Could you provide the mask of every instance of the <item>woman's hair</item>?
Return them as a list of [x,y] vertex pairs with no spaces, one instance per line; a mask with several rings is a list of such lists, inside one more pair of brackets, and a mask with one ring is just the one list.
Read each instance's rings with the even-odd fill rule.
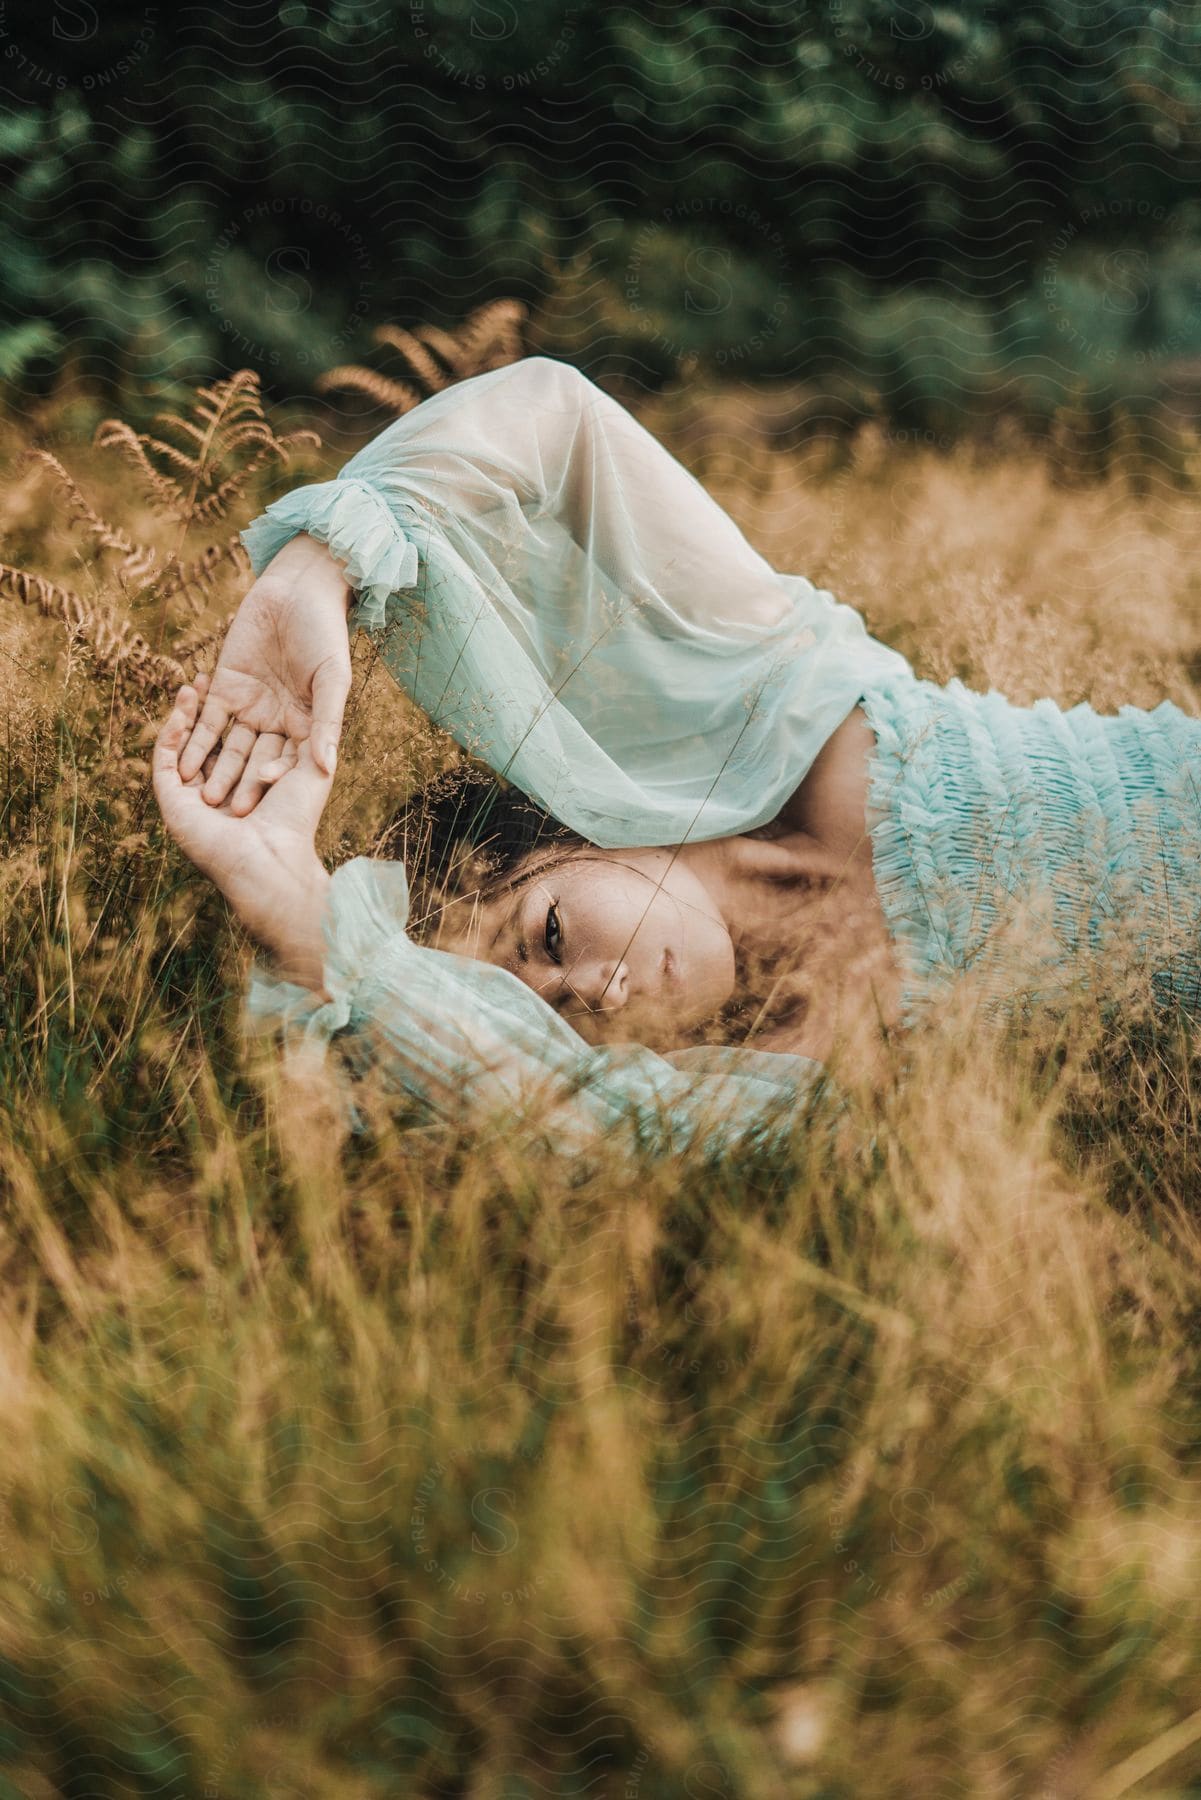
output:
[[380,852],[405,861],[413,899],[413,930],[418,934],[452,900],[473,897],[486,900],[583,849],[595,846],[552,816],[518,788],[473,762],[462,762],[433,780],[410,796],[381,833]]

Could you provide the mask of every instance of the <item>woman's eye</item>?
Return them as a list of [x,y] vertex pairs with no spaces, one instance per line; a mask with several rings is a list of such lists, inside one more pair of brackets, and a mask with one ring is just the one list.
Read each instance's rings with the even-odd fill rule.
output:
[[548,909],[544,938],[546,950],[553,961],[557,962],[561,961],[562,945],[562,928],[556,904],[552,904]]

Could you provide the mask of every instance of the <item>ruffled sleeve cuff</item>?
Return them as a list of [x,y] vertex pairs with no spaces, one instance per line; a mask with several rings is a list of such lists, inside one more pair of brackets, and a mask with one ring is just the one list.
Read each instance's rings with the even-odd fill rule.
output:
[[293,536],[304,531],[326,544],[345,569],[347,580],[359,598],[351,623],[369,630],[383,627],[386,622],[386,603],[392,594],[417,586],[419,571],[418,547],[405,533],[385,495],[362,477],[346,477],[300,487],[273,502],[239,534],[257,576]]
[[[260,959],[253,960],[243,1008],[243,1027],[251,1036],[282,1032],[285,1061],[290,1067],[322,1064],[332,1037],[351,1025],[356,997],[361,987],[376,976],[384,953],[404,930],[409,912],[409,891],[402,863],[357,857],[340,866],[332,875],[322,927],[326,951],[323,965],[324,1001],[312,990],[280,978]],[[349,1110],[352,1126],[357,1129],[361,1120],[352,1105]]]

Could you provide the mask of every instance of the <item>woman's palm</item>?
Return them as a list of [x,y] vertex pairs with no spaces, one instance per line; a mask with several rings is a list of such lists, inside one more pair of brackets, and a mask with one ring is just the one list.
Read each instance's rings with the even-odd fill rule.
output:
[[[207,683],[202,707],[179,761],[183,781],[191,782],[221,745],[203,783],[206,802],[218,806],[234,795],[237,813],[249,812],[306,740],[311,743],[320,767],[332,773],[351,676],[344,582],[326,576],[300,593],[280,580],[259,580],[244,599],[228,631],[216,669]],[[286,741],[288,756],[281,759],[275,737]]]
[[232,717],[261,733],[278,733],[299,742],[310,735],[313,718],[312,702],[319,672],[336,648],[345,649],[348,669],[349,655],[344,624],[340,623],[332,643],[325,619],[267,590],[247,597],[250,603],[236,614],[209,689],[209,698],[228,709]]
[[235,814],[230,798],[216,807],[202,799],[203,770],[187,781],[180,772],[180,753],[196,722],[199,696],[194,688],[183,687],[156,741],[153,764],[155,794],[167,829],[187,855],[219,887],[236,911],[252,925],[257,917],[269,918],[274,910],[287,907],[292,881],[312,857],[316,829],[334,779],[317,768],[309,742],[303,742],[296,762],[267,791],[251,813]]

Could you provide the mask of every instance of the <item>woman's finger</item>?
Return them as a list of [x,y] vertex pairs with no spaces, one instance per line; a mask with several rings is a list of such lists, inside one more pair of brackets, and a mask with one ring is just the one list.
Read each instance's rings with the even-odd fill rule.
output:
[[251,750],[241,778],[231,797],[231,811],[237,816],[245,816],[253,810],[271,783],[272,778],[266,773],[267,769],[280,761],[280,753],[286,740],[280,733],[261,733]]
[[178,690],[171,711],[162,722],[155,741],[153,760],[157,768],[177,772],[182,745],[190,728],[195,725],[198,697],[194,689],[185,684]]
[[225,800],[241,775],[258,735],[251,726],[235,722],[228,730],[212,770],[208,775],[203,790],[203,797],[209,804],[218,805]]
[[266,762],[261,771],[261,779],[270,784],[275,782],[292,768],[296,766],[298,759],[298,748],[295,740],[287,739],[282,752],[272,760]]
[[199,698],[194,689],[185,684],[179,689],[172,710],[162,724],[156,738],[152,754],[152,775],[156,796],[161,800],[179,788],[180,783],[179,767],[181,752],[195,723]]
[[[219,697],[212,695],[210,680],[208,676],[198,676],[194,691],[204,700],[199,718],[193,725],[190,738],[180,759],[180,772],[182,780],[189,781],[199,771],[206,757],[222,737],[231,716],[229,707]],[[203,695],[199,687],[203,681]]]
[[344,659],[328,660],[317,668],[313,683],[313,721],[310,741],[315,760],[322,773],[333,774],[336,768],[338,744],[342,729],[344,711],[351,683],[351,667],[348,655]]

